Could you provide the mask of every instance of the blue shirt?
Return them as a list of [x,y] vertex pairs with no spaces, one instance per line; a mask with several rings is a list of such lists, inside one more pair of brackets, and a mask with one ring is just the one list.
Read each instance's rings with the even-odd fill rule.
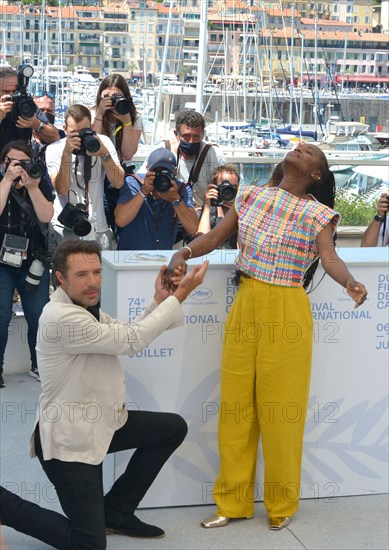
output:
[[[141,207],[136,217],[127,225],[118,229],[117,240],[117,250],[171,250],[175,242],[178,228],[178,220],[174,208],[170,202],[148,196]],[[140,191],[141,185],[135,177],[130,175],[125,178],[124,186],[122,186],[117,204],[124,204],[132,200]],[[194,208],[191,187],[176,180],[179,189],[179,193],[186,205],[191,208]]]

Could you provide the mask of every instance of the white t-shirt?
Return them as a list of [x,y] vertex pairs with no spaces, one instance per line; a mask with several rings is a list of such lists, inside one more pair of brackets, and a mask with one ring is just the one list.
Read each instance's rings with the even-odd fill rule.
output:
[[[93,156],[91,159],[91,177],[88,186],[89,220],[92,225],[92,231],[83,239],[90,240],[95,239],[95,233],[106,232],[109,228],[105,214],[103,201],[105,172],[100,157]],[[53,226],[63,227],[57,220],[58,216],[63,209],[67,202],[74,204],[80,203],[85,204],[86,192],[85,194],[84,169],[84,156],[72,154],[72,178],[70,190],[68,195],[57,195],[54,202],[54,215],[52,221]],[[58,174],[61,161],[67,138],[63,139],[49,145],[46,150],[46,163],[50,177]],[[98,136],[111,155],[112,158],[117,165],[120,165],[117,153],[113,144],[109,137],[99,134]]]

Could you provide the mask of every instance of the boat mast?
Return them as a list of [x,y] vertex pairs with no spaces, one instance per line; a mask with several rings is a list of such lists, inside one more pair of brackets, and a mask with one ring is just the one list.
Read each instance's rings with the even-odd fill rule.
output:
[[195,107],[197,112],[203,114],[203,92],[205,77],[205,67],[207,52],[207,26],[208,0],[202,0],[201,5],[200,23],[198,59],[197,72],[197,81],[196,96]]
[[293,111],[294,89],[294,70],[293,66],[294,58],[294,26],[295,28],[294,13],[295,5],[296,4],[292,3],[291,8],[291,37],[290,60],[290,95],[289,99],[290,103],[289,114],[289,121],[292,126],[293,120]]
[[[152,145],[154,146],[156,142],[156,138],[158,121],[158,116],[161,104],[163,87],[163,81],[166,67],[166,63],[168,50],[168,46],[170,37],[172,21],[172,17],[173,1],[170,1],[168,21],[166,35],[166,39],[164,49],[163,58],[160,75],[160,79],[157,99],[155,111],[155,117],[153,130],[152,141]],[[165,120],[163,122],[165,125]]]

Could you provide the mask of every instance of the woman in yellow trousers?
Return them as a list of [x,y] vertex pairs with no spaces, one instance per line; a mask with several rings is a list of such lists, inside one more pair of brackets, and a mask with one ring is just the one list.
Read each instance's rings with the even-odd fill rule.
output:
[[185,270],[186,260],[212,251],[231,234],[239,228],[239,253],[236,263],[240,285],[225,328],[221,381],[221,399],[219,411],[219,437],[220,469],[214,488],[214,498],[217,505],[217,512],[200,524],[206,528],[227,526],[231,518],[249,518],[253,515],[256,492],[255,481],[258,443],[261,436],[265,469],[263,493],[271,530],[279,530],[289,524],[298,507],[299,499],[304,427],[307,408],[311,368],[313,325],[310,305],[305,289],[310,285],[319,257],[325,271],[347,290],[357,307],[365,301],[367,294],[364,285],[356,282],[336,252],[333,237],[339,216],[334,210],[335,181],[324,154],[318,147],[310,144],[299,144],[294,151],[287,154],[282,164],[282,180],[274,186],[241,185],[235,203],[220,223],[208,233],[196,239],[173,255],[166,273],[166,284],[173,285],[180,267]]

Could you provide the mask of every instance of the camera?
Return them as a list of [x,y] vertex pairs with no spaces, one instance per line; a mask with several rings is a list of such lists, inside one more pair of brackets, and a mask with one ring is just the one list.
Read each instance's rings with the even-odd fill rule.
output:
[[31,96],[27,91],[27,87],[31,76],[33,75],[34,71],[33,66],[24,64],[18,66],[17,81],[17,89],[10,98],[14,104],[12,111],[12,118],[15,123],[19,116],[28,119],[33,117],[37,111],[37,107]]
[[230,184],[228,180],[223,180],[217,189],[218,191],[218,200],[212,199],[211,202],[211,206],[217,206],[225,202],[229,202],[235,199],[237,192],[237,187],[231,184]]
[[24,284],[24,288],[28,291],[36,291],[40,283],[41,278],[44,272],[45,268],[51,268],[51,259],[49,253],[45,250],[41,249],[37,249],[33,254],[34,259],[30,266],[29,270],[25,278]]
[[96,153],[100,148],[100,140],[96,137],[96,132],[90,128],[84,128],[79,132],[79,136],[81,140],[81,145],[80,149],[73,150],[73,153],[77,155],[86,155],[86,152],[92,153]]
[[76,204],[67,203],[57,218],[60,223],[67,228],[72,230],[77,236],[83,237],[89,234],[92,228],[91,224],[88,220],[88,213],[84,205],[80,203]]
[[124,115],[130,112],[131,106],[130,101],[119,93],[116,93],[111,96],[112,103],[112,107],[118,114],[123,115]]
[[153,181],[153,185],[154,189],[155,190],[161,193],[167,192],[170,188],[171,186],[171,182],[174,178],[174,176],[169,170],[165,169],[161,169],[155,176]]
[[24,160],[20,160],[19,163],[29,176],[34,179],[41,179],[45,172],[45,165],[40,161]]

